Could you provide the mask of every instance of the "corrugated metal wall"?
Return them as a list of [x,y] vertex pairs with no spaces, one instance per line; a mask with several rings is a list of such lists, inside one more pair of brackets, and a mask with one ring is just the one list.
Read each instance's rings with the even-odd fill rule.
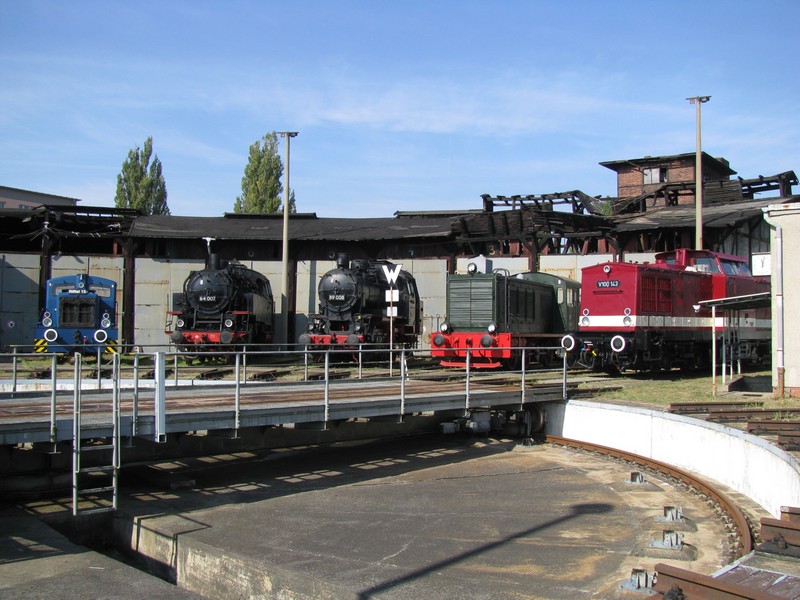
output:
[[39,255],[21,254],[1,254],[0,259],[0,350],[6,351],[9,346],[28,346],[19,351],[32,351],[33,332],[39,317],[38,299]]

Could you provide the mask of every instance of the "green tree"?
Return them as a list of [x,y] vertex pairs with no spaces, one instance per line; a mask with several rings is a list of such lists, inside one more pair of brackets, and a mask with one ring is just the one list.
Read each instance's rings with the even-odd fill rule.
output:
[[[140,210],[146,214],[154,214],[169,215],[170,211],[167,204],[167,191],[165,181],[162,172],[162,165],[156,154],[152,155],[152,136],[148,136],[145,142],[143,151],[138,147],[129,151],[127,159],[123,162],[122,169],[117,178],[117,188],[115,196],[115,206],[119,208],[132,208]],[[150,163],[151,156],[154,160]]]
[[[274,213],[283,211],[282,201],[283,187],[281,181],[283,173],[283,165],[279,153],[279,143],[277,133],[273,131],[252,144],[249,149],[249,159],[242,178],[242,194],[236,198],[234,205],[234,213]],[[295,212],[294,192],[290,191],[289,211]]]

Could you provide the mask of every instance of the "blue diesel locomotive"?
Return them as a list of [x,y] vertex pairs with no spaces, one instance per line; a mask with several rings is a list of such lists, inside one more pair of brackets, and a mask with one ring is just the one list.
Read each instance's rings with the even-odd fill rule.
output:
[[118,341],[118,329],[116,321],[116,282],[109,279],[82,274],[50,278],[46,285],[45,305],[35,330],[34,352],[43,353],[65,353],[107,351],[116,353]]

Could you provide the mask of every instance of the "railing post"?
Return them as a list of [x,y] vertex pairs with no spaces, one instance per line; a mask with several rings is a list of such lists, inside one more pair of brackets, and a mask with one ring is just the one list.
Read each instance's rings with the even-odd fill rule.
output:
[[470,371],[471,353],[469,347],[466,350],[466,366],[465,389],[465,411],[469,411],[470,405]]
[[521,355],[521,409],[523,408],[526,400],[526,348],[522,348]]
[[174,373],[174,382],[175,388],[179,386],[178,360],[178,353],[176,352],[173,357]]
[[242,379],[246,384],[247,378],[247,345],[244,345],[242,352],[242,363],[243,361],[242,368],[243,374]]
[[78,512],[78,480],[80,469],[81,415],[81,388],[80,384],[81,376],[81,365],[82,355],[76,352],[74,367],[73,412],[73,424],[72,447],[73,462],[72,485],[72,512],[75,517]]
[[98,345],[96,352],[96,360],[97,372],[96,377],[97,381],[96,384],[98,390],[102,389],[102,351],[100,346]]
[[563,374],[562,397],[565,402],[568,398],[567,393],[567,382],[568,360],[568,353],[566,349],[562,347],[563,361]]
[[401,379],[400,386],[400,395],[401,399],[400,414],[400,422],[403,422],[403,418],[405,411],[405,380],[406,376],[405,355],[405,349],[402,349],[401,351],[400,378]]
[[17,350],[16,345],[12,351],[12,395],[16,394],[17,388]]
[[154,382],[155,388],[154,440],[157,444],[166,442],[166,385],[165,352],[156,352],[154,355]]
[[240,370],[241,354],[237,352],[235,356],[235,424],[234,428],[235,430],[234,437],[238,437],[240,425]]
[[330,382],[329,373],[330,350],[325,350],[324,373],[324,428],[327,429],[327,425],[329,418],[329,386]]
[[308,381],[309,377],[309,352],[307,344],[304,351],[304,381]]
[[50,415],[50,441],[53,445],[57,443],[56,409],[57,391],[57,354],[54,352],[51,356],[51,392]]
[[363,344],[359,344],[358,355],[358,379],[362,379],[363,359]]
[[112,353],[113,373],[113,468],[113,495],[112,506],[115,511],[118,507],[118,486],[119,470],[121,466],[121,450],[120,446],[121,432],[120,389],[120,377],[121,363],[119,353]]
[[138,433],[138,411],[139,389],[139,360],[140,356],[138,352],[134,354],[133,377],[133,395],[132,418],[132,431],[131,433],[132,437],[136,437]]

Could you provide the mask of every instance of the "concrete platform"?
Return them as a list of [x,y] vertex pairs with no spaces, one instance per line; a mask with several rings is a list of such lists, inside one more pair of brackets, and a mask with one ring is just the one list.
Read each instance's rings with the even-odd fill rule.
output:
[[73,543],[37,518],[19,508],[7,505],[0,507],[0,598],[20,600],[73,600],[82,599],[127,600],[131,598],[146,598],[152,600],[191,600],[202,597],[187,590],[181,590],[158,578],[143,572],[122,562]]
[[[629,467],[572,451],[545,446],[521,447],[509,440],[430,436],[262,455],[226,455],[203,461],[187,461],[125,471],[121,509],[113,523],[118,537],[183,589],[211,598],[484,598],[605,599],[642,597],[621,587],[635,567],[652,571],[656,562],[670,562],[669,552],[651,550],[650,540],[662,540],[664,506],[681,506],[686,517],[684,540],[696,553],[674,552],[675,566],[710,573],[731,561],[724,543],[726,531],[701,500],[667,483],[648,479],[644,484],[631,484]],[[78,597],[111,597],[87,588],[88,579],[62,581]],[[58,520],[58,500],[28,504],[28,508]],[[63,559],[80,566],[85,552],[73,549]],[[38,560],[28,560],[19,565],[36,572]],[[0,582],[6,569],[15,565],[0,565]]]

